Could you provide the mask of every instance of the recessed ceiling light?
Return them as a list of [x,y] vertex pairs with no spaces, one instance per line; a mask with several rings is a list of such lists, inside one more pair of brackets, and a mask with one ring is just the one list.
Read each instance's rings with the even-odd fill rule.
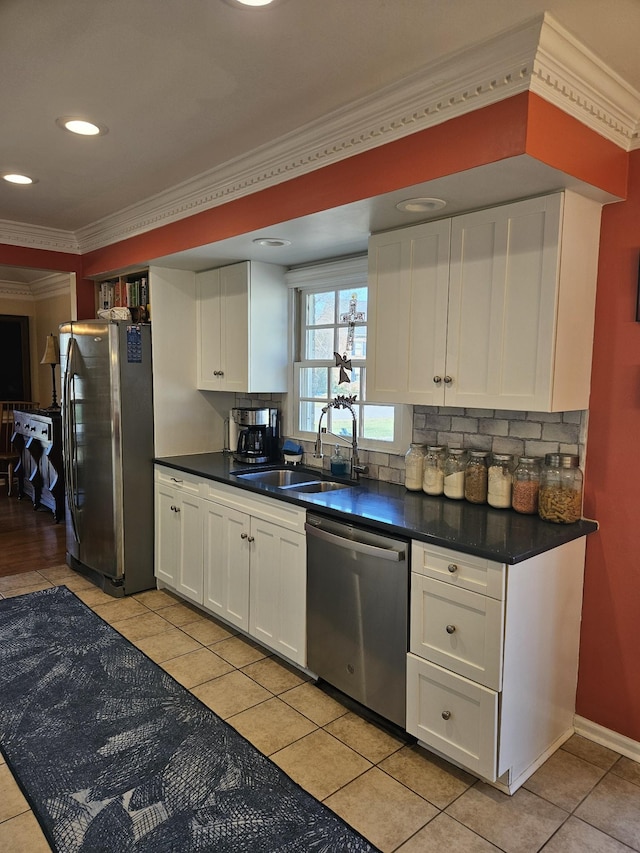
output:
[[13,173],[2,174],[3,179],[8,182],[16,184],[26,185],[35,183],[37,180],[25,175]]
[[77,135],[86,136],[92,136],[103,135],[108,132],[108,128],[96,124],[77,117],[66,116],[56,119],[56,123],[61,129],[66,130]]
[[254,8],[263,7],[272,4],[276,0],[225,0],[228,4],[233,6],[248,7]]
[[280,238],[256,238],[252,240],[254,244],[270,248],[290,246],[292,241]]
[[446,201],[437,198],[421,197],[417,197],[404,200],[396,204],[396,208],[403,212],[434,212],[446,206]]

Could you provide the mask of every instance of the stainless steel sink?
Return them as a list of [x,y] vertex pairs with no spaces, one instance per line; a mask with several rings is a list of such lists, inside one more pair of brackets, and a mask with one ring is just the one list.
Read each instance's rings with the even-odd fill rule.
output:
[[281,487],[301,483],[309,483],[318,479],[317,475],[312,474],[308,472],[289,469],[271,469],[236,473],[233,475],[240,479],[268,486]]
[[350,484],[335,481],[323,480],[321,481],[311,482],[299,484],[295,484],[291,486],[285,487],[288,491],[302,493],[318,493],[343,489],[350,488]]
[[349,488],[351,484],[325,479],[320,472],[304,471],[286,468],[233,473],[239,479],[251,482],[259,486],[269,486],[293,492],[310,493],[317,493]]

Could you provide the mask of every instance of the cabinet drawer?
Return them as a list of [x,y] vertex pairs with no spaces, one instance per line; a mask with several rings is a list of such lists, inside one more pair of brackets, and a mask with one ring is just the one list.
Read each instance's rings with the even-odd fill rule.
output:
[[501,600],[504,599],[505,581],[505,566],[487,559],[419,542],[414,540],[412,544],[412,571],[447,583]]
[[503,625],[503,606],[501,601],[422,576],[412,572],[411,603],[410,651],[424,658],[494,690],[501,691],[502,677]]
[[496,780],[497,745],[498,694],[411,654],[407,654],[407,731],[426,745],[480,776],[492,781]]
[[158,484],[181,490],[182,492],[197,496],[200,494],[200,478],[195,475],[173,469],[156,466],[155,471],[155,482]]
[[306,518],[306,511],[302,508],[277,499],[250,492],[239,487],[213,481],[207,481],[205,485],[204,497],[209,500],[221,502],[226,506],[251,515],[264,521],[270,522],[289,530],[304,533],[304,526]]

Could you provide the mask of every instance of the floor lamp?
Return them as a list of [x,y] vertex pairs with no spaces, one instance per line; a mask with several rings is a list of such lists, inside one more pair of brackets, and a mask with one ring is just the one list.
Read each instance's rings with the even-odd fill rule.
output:
[[56,389],[55,369],[60,360],[59,355],[58,337],[53,334],[48,334],[46,342],[46,347],[44,355],[40,364],[50,364],[52,369],[52,404],[48,407],[47,411],[59,411],[60,407],[57,402]]

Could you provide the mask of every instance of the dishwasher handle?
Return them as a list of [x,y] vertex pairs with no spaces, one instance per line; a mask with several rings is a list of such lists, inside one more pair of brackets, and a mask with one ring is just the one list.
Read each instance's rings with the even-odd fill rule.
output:
[[305,526],[306,533],[336,546],[377,558],[395,562],[399,562],[405,560],[405,551],[386,548],[372,545],[348,538],[343,537],[319,528],[307,522]]

